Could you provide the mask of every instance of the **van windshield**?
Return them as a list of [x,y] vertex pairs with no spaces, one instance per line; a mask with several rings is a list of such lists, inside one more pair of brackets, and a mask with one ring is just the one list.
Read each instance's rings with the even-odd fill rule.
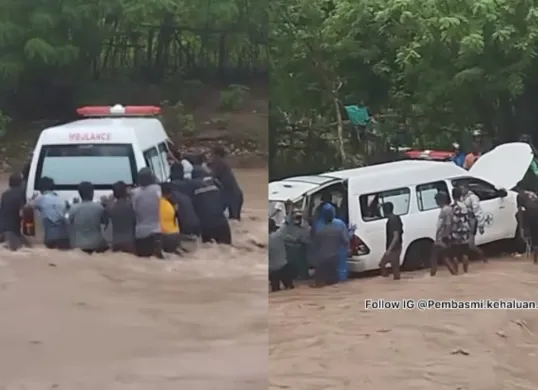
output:
[[38,189],[42,177],[50,177],[55,181],[55,190],[77,190],[80,182],[85,181],[91,182],[96,190],[112,189],[112,184],[118,181],[123,181],[130,186],[134,183],[137,170],[133,150],[131,144],[69,144],[65,145],[44,145],[41,150],[37,166],[34,188]]

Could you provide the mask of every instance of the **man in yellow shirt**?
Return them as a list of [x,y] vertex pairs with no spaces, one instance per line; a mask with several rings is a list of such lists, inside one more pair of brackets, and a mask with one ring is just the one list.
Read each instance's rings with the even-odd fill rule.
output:
[[180,254],[179,248],[180,240],[180,230],[176,206],[173,200],[172,184],[167,182],[161,184],[161,191],[162,195],[160,201],[160,221],[162,237],[163,250],[168,253],[175,253]]

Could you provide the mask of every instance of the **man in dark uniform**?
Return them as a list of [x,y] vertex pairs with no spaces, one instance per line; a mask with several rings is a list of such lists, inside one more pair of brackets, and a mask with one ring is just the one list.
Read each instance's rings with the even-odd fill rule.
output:
[[26,203],[26,200],[24,191],[23,178],[20,173],[13,173],[9,178],[9,189],[2,194],[0,201],[0,222],[2,225],[2,232],[9,248],[14,251],[18,250],[22,246],[30,247],[31,245],[25,236],[21,232],[21,212]]
[[400,280],[400,259],[402,247],[403,225],[400,217],[394,213],[394,207],[391,202],[383,203],[383,208],[384,216],[387,217],[386,230],[386,251],[379,264],[380,271],[383,276],[389,276],[386,267],[390,262],[394,280]]
[[533,192],[520,189],[517,196],[517,212],[516,216],[518,223],[520,236],[526,244],[526,253],[532,252],[533,257],[533,261],[536,265],[538,262],[538,196]]
[[242,191],[237,181],[233,172],[226,159],[226,153],[223,147],[218,146],[213,149],[210,167],[213,173],[213,176],[217,179],[221,186],[222,194],[224,202],[224,206],[228,211],[230,219],[241,220],[241,212],[244,200]]
[[230,226],[224,214],[221,194],[219,188],[211,181],[207,181],[202,177],[198,177],[197,173],[193,170],[193,177],[191,181],[193,186],[193,191],[192,202],[200,223],[202,242],[208,242],[215,241],[220,244],[231,244],[232,240]]

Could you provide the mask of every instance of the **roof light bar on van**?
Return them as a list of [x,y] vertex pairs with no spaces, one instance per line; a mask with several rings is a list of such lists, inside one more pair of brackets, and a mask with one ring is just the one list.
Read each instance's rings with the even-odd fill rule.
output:
[[123,106],[118,104],[113,106],[87,106],[81,107],[76,110],[79,115],[85,117],[108,117],[143,116],[153,116],[161,114],[161,108],[157,106]]

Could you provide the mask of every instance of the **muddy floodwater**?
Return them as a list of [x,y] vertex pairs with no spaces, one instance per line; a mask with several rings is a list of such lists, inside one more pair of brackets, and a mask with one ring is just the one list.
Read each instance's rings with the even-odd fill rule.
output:
[[256,244],[267,243],[267,176],[264,170],[240,170],[237,174],[245,193],[244,221],[233,226],[235,244],[232,248],[213,245],[202,246],[193,254],[183,258],[171,257],[164,261],[140,259],[122,254],[87,255],[79,251],[57,252],[38,247],[14,253],[0,248],[0,390],[45,390],[50,389],[87,390],[250,390],[267,389],[267,252]]
[[354,280],[342,285],[320,289],[303,288],[271,294],[269,308],[270,357],[269,362],[270,389],[323,390],[538,390],[538,310],[365,310],[366,299],[398,301],[404,298],[442,300],[513,299],[538,301],[538,267],[525,258],[505,258],[485,264],[471,263],[470,275],[451,277],[446,271],[433,278],[420,272],[404,275],[404,279],[398,282],[380,277]]

